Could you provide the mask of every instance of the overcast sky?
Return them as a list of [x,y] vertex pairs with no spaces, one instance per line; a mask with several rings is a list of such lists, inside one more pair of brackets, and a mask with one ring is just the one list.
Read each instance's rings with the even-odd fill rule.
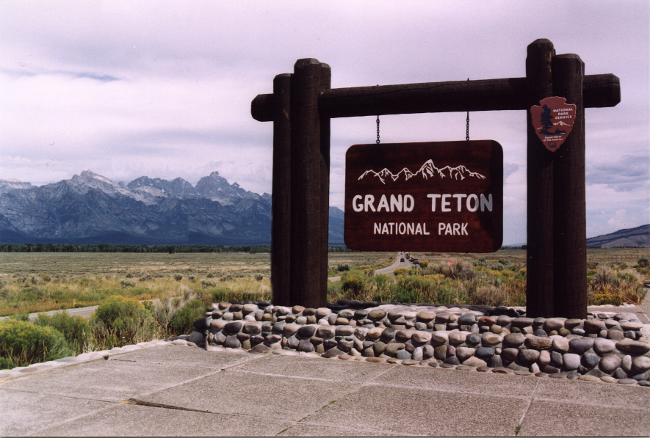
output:
[[[614,73],[621,79],[622,101],[617,107],[586,110],[587,233],[589,237],[650,223],[649,64],[649,4],[648,0],[604,1],[383,1],[133,1],[43,1],[1,0],[0,5],[0,179],[15,179],[39,185],[57,182],[88,170],[125,184],[142,175],[167,179],[182,178],[193,184],[213,171],[253,192],[271,192],[272,158],[272,123],[255,122],[250,113],[251,100],[258,94],[271,93],[274,75],[292,72],[296,59],[315,58],[332,66],[332,88],[474,79],[525,77],[526,46],[538,38],[550,38],[558,54],[577,53],[585,63],[586,74]],[[526,242],[526,113],[521,111],[471,113],[470,138],[497,140],[504,148],[504,245]],[[465,113],[381,116],[381,142],[465,140]],[[350,145],[376,141],[375,117],[332,119],[331,130],[331,204],[343,208],[345,152]]]

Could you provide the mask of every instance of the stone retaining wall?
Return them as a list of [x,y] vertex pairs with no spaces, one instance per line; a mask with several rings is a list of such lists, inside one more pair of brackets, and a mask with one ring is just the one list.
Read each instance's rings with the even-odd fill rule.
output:
[[198,346],[213,345],[263,352],[279,349],[319,354],[323,357],[443,367],[509,373],[635,384],[650,386],[650,325],[643,325],[633,313],[594,313],[587,320],[559,318],[527,318],[523,308],[479,306],[464,306],[452,307],[424,305],[383,304],[341,300],[326,307],[316,309],[299,306],[290,307],[274,306],[270,302],[227,303],[212,304],[213,309],[194,323],[196,330],[188,338]]

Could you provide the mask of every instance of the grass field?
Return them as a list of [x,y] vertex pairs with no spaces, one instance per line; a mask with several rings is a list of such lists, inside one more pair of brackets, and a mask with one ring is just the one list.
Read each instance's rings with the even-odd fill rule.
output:
[[[270,297],[270,254],[224,253],[0,253],[0,316],[96,305],[115,294],[142,300],[176,297],[189,290],[209,296],[225,290]],[[428,299],[449,299],[457,302],[469,299],[491,299],[498,293],[519,294],[513,302],[521,303],[521,291],[525,289],[526,251],[521,249],[506,249],[487,254],[419,253],[412,255],[429,262],[429,267],[418,272],[406,272],[401,276],[422,276],[417,281],[374,279],[370,275],[375,269],[391,265],[397,254],[390,252],[334,252],[329,254],[330,275],[344,275],[344,282],[330,286],[330,299],[349,297],[362,299],[383,298],[387,300],[427,298],[423,291],[434,288],[437,292]],[[588,249],[589,281],[602,285],[602,294],[616,294],[614,282],[602,280],[604,275],[626,278],[635,285],[650,278],[648,270],[636,266],[641,258],[650,258],[650,249]],[[346,275],[363,272],[363,292],[346,289]],[[408,287],[420,290],[420,295],[409,294]],[[452,265],[460,268],[451,270],[444,267]],[[475,281],[474,286],[469,286],[465,280]],[[469,291],[454,295],[453,290]]]

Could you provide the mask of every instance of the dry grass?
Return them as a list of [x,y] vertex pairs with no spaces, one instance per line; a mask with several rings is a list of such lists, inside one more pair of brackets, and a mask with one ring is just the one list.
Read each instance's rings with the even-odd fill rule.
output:
[[[142,300],[165,299],[178,296],[186,289],[209,297],[216,290],[228,290],[239,293],[268,295],[270,288],[270,254],[228,253],[194,253],[190,254],[142,253],[0,253],[0,316],[97,305],[113,294]],[[451,278],[455,277],[453,270],[459,267],[480,264],[485,271],[483,276],[502,278],[493,288],[481,283],[475,287],[465,279],[455,286],[450,283],[436,293],[459,300],[503,302],[513,297],[513,290],[525,289],[525,282],[514,285],[509,279],[507,271],[514,265],[519,269],[526,267],[526,251],[521,249],[505,249],[489,254],[418,253],[411,254],[430,263],[422,274],[441,274]],[[588,249],[590,300],[620,299],[624,302],[636,303],[644,298],[639,283],[650,278],[650,270],[636,266],[640,258],[650,258],[650,249]],[[392,264],[396,256],[395,252],[336,252],[329,254],[330,275],[341,275],[337,268],[342,265],[367,273]],[[388,292],[390,285],[386,282],[379,286],[370,281],[367,296]],[[606,268],[614,272],[606,282],[592,284],[597,271]],[[328,285],[331,299],[341,296],[340,286]]]

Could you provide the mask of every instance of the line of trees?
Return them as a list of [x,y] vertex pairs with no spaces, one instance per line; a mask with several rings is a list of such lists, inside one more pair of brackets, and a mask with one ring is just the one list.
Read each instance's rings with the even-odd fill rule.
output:
[[252,245],[234,246],[212,245],[122,245],[100,244],[89,245],[75,244],[29,243],[25,244],[0,244],[0,252],[104,252],[115,253],[119,252],[134,253],[202,253],[225,252],[242,252],[259,253],[270,252],[270,245],[266,245],[256,246]]
[[[90,245],[74,244],[29,243],[25,244],[0,244],[0,252],[83,252],[132,253],[211,253],[234,252],[257,253],[270,253],[271,249],[271,245],[245,245],[235,246],[213,245],[120,245],[102,244]],[[346,246],[341,247],[330,247],[328,252],[341,252],[350,251]]]

